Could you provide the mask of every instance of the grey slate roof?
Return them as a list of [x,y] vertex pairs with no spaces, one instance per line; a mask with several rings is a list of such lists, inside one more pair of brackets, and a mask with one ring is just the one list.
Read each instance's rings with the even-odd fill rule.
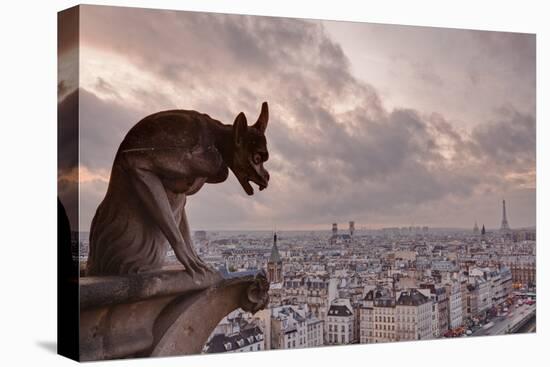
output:
[[[211,339],[207,344],[206,349],[206,353],[218,353],[227,352],[248,346],[255,343],[259,341],[263,338],[263,333],[259,326],[252,327],[243,329],[238,333],[231,335],[220,334],[214,335]],[[248,338],[252,337],[252,343]],[[228,348],[226,348],[226,344],[231,346]],[[241,346],[237,343],[241,341]]]
[[364,298],[364,300],[373,300],[383,298],[391,298],[391,294],[388,289],[378,286],[374,289],[372,289],[367,292]]
[[416,289],[412,289],[410,290],[401,292],[401,293],[397,301],[397,305],[412,306],[416,306],[421,305],[429,301],[428,297],[427,297]]
[[352,315],[352,313],[347,306],[341,305],[331,305],[329,309],[328,314],[330,316],[340,316],[344,317]]

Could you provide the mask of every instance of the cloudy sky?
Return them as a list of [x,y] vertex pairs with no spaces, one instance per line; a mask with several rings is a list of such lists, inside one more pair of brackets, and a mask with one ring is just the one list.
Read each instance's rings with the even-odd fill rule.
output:
[[[332,222],[356,221],[358,227],[376,228],[399,225],[427,225],[435,227],[472,227],[475,220],[491,228],[499,225],[502,198],[506,199],[511,227],[535,225],[535,39],[534,35],[433,28],[119,8],[82,6],[80,18],[80,129],[81,229],[87,231],[95,210],[105,194],[114,153],[129,128],[144,116],[164,109],[195,109],[230,125],[241,110],[251,122],[256,120],[262,101],[269,101],[270,119],[266,133],[271,158],[266,164],[271,176],[269,189],[247,196],[232,174],[223,184],[207,185],[187,202],[192,229],[329,229]],[[69,60],[75,55],[75,42],[60,51],[60,78],[75,72]],[[76,87],[68,76],[59,91],[61,105]]]

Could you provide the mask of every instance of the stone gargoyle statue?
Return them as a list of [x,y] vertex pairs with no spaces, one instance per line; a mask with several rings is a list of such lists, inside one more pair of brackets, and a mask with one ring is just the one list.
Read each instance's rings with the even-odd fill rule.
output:
[[193,246],[185,207],[187,196],[195,194],[206,183],[220,183],[228,179],[229,169],[233,172],[247,194],[252,195],[254,191],[250,182],[256,183],[261,191],[268,186],[269,174],[262,164],[269,159],[265,134],[268,121],[268,104],[264,102],[257,122],[249,127],[244,113],[239,113],[232,125],[223,124],[207,115],[192,110],[174,110],[159,112],[146,117],[131,128],[121,143],[114,160],[106,196],[98,207],[92,222],[90,234],[90,248],[87,266],[87,276],[118,275],[137,273],[160,269],[164,262],[169,245],[192,278],[198,273],[203,275],[213,270],[197,256]]

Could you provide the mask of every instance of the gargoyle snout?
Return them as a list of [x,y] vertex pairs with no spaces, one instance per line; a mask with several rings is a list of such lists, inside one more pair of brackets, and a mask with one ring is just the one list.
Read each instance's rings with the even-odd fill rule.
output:
[[263,169],[260,176],[261,178],[261,182],[258,183],[260,191],[264,190],[268,185],[268,183],[270,176],[267,170]]

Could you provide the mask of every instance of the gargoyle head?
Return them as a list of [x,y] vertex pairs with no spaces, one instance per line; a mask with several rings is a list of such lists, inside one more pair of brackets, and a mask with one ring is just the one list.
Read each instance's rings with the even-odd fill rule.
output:
[[245,115],[241,112],[236,118],[233,125],[233,140],[234,146],[232,167],[230,167],[245,191],[248,195],[252,195],[254,192],[250,182],[256,183],[261,191],[268,186],[269,176],[268,171],[264,168],[263,163],[268,160],[268,153],[265,132],[268,121],[268,105],[265,101],[262,106],[260,115],[256,123],[248,127]]

